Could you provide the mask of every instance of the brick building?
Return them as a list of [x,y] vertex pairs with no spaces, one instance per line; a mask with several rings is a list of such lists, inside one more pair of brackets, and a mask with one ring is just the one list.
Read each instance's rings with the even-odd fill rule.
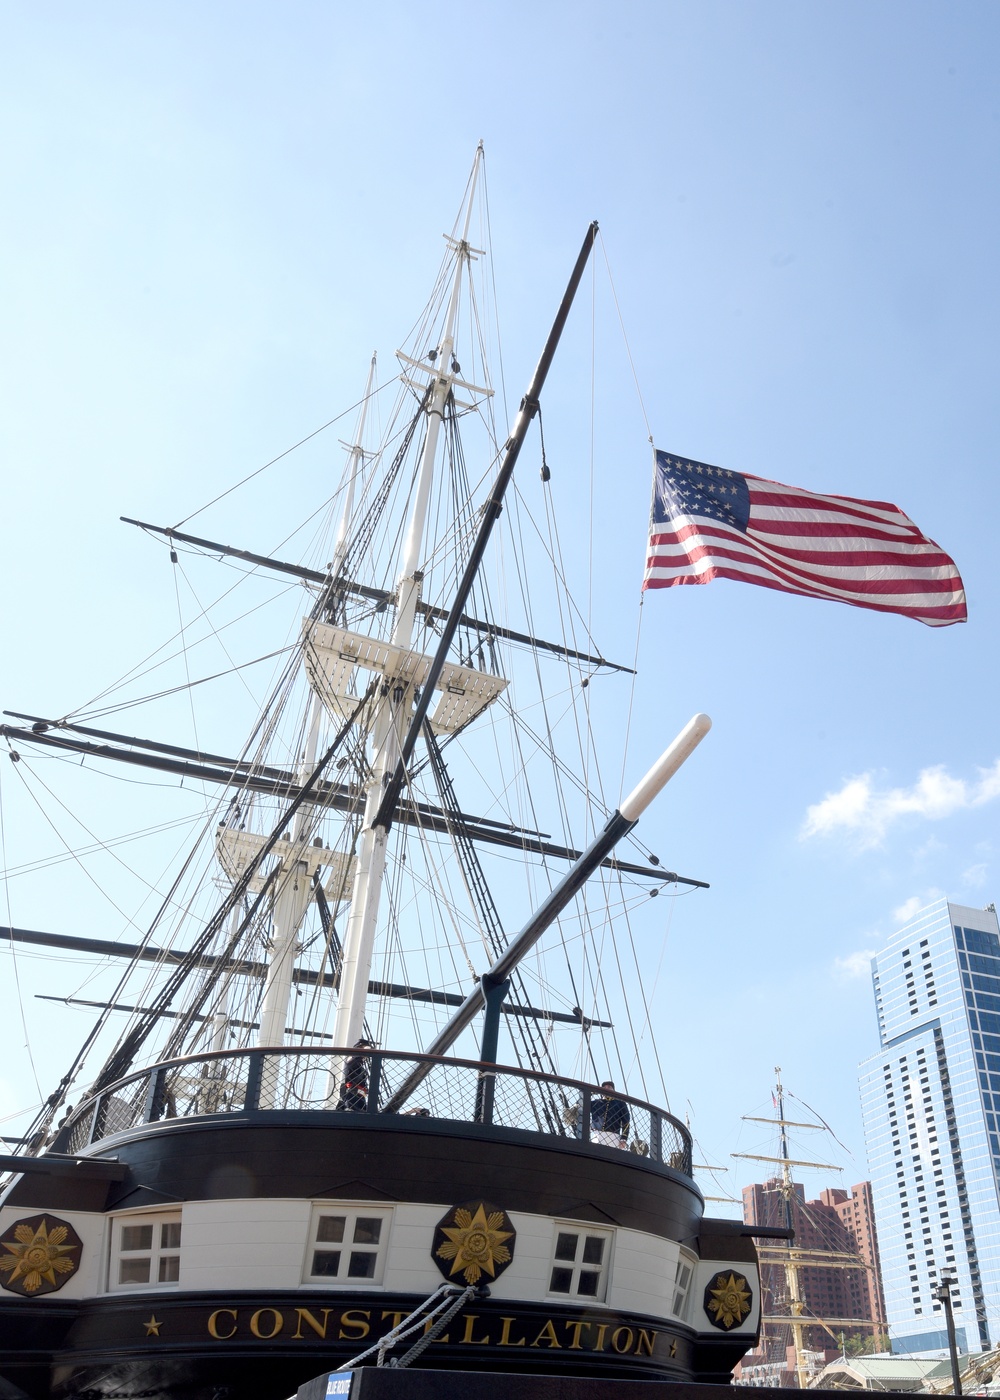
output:
[[870,1268],[863,1276],[867,1295],[867,1310],[859,1314],[879,1323],[881,1332],[886,1329],[886,1314],[873,1203],[871,1183],[866,1181],[853,1186],[850,1193],[838,1189],[826,1190],[820,1193],[819,1199],[822,1204],[835,1210],[853,1242],[853,1249]]

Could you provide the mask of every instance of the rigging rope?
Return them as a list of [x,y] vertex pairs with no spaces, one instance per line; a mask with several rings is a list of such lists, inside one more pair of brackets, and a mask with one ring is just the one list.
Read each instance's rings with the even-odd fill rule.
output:
[[[13,938],[10,943],[11,960],[24,1042],[23,1047],[26,1052],[37,1092],[41,1098],[43,1092],[38,1076],[33,1056],[24,1005],[16,948]],[[4,865],[4,891],[8,922],[8,926],[13,927],[13,918],[11,906],[9,882],[6,871],[7,859],[6,831],[3,796],[3,781],[0,775],[0,852]]]
[[[341,747],[355,720],[375,693],[376,683],[374,679],[338,732],[330,745],[255,856],[249,860],[216,915],[190,951],[193,958],[205,952],[231,910],[248,891],[251,882],[290,824],[292,818],[309,798],[319,779]],[[286,872],[278,864],[266,879],[263,887],[254,900],[250,911],[220,956],[224,962],[230,959],[245,928],[262,904],[271,884],[284,872],[286,880],[292,878],[292,872]],[[201,1010],[207,995],[207,989],[204,995],[196,999],[168,1041],[164,1051],[166,1059],[178,1053],[194,1016]],[[178,969],[158,997],[158,1006],[167,1006],[192,969],[193,963]],[[111,1081],[106,1077],[117,1064],[114,1057],[102,1073],[95,1089]],[[139,1041],[145,1039],[152,1027],[151,1021]],[[119,1069],[116,1078],[126,1071]],[[126,1054],[124,1050],[119,1053],[119,1059]]]
[[598,237],[605,260],[609,283],[622,334],[623,341],[632,373],[641,412],[645,424],[649,442],[653,444],[653,437],[645,407],[640,385],[617,294],[611,269],[605,241],[599,230]]
[[[507,945],[501,919],[485,878],[482,867],[462,816],[451,778],[429,721],[425,721],[424,735],[440,799],[453,838],[455,850],[470,898],[478,912],[487,947],[495,962]],[[505,1018],[518,1032],[527,1062],[533,1068],[544,1068],[545,1058],[552,1073],[557,1072],[550,1048],[537,1020],[514,1015]],[[510,977],[511,988],[521,1005],[531,1005],[520,970],[515,970]],[[553,1117],[556,1126],[562,1122],[557,1106],[546,1101],[543,1105],[552,1131]],[[511,1036],[518,1065],[525,1065],[517,1041]],[[536,1116],[538,1110],[533,1096],[528,1100]],[[554,1094],[547,1094],[546,1099],[554,1099]]]
[[442,1284],[409,1314],[372,1346],[336,1369],[340,1371],[353,1370],[372,1354],[377,1354],[377,1366],[383,1366],[386,1352],[408,1336],[426,1328],[431,1319],[437,1319],[433,1327],[427,1329],[425,1336],[402,1357],[389,1364],[404,1368],[419,1356],[441,1333],[456,1314],[480,1290],[475,1284],[459,1290],[456,1285]]
[[[537,746],[539,757],[546,758],[552,763],[554,787],[553,791],[561,829],[569,845],[585,844],[571,839],[575,820],[571,813],[577,793],[589,799],[598,798],[595,808],[606,812],[608,808],[599,769],[596,763],[596,748],[591,728],[591,693],[588,689],[590,674],[584,674],[581,682],[582,668],[567,662],[566,674],[568,678],[570,696],[583,704],[573,706],[570,722],[574,723],[578,762],[573,769],[556,755],[555,748],[556,730],[566,723],[570,710],[563,711],[558,697],[545,696],[546,687],[541,686],[541,669],[536,651],[534,655],[534,674],[541,693],[542,735],[537,735],[532,728],[507,700],[502,702],[505,708],[509,708],[514,730],[510,752],[514,755],[516,771],[513,777],[507,777],[502,766],[508,755],[496,753],[500,763],[501,779],[499,784],[502,796],[497,799],[503,806],[505,816],[507,808],[517,811],[529,811],[538,826],[535,798],[526,789],[527,777],[536,757],[533,746]],[[424,417],[430,391],[429,387],[421,395],[413,394],[418,401],[415,411],[409,417],[404,431],[400,434],[394,430],[399,419],[393,419],[391,427],[392,435],[372,460],[379,463],[378,471],[372,470],[361,490],[361,505],[354,515],[359,522],[350,539],[344,562],[336,578],[331,578],[323,584],[314,598],[310,613],[311,620],[333,618],[346,625],[349,615],[355,627],[359,625],[358,619],[369,619],[386,610],[386,602],[392,601],[390,592],[386,600],[377,604],[373,602],[363,604],[348,596],[345,584],[363,564],[373,565],[375,571],[384,570],[387,576],[392,564],[386,561],[395,556],[400,534],[388,517],[390,499],[408,499],[413,488],[403,472],[404,462],[418,440],[417,430]],[[478,514],[473,504],[481,482],[489,479],[495,469],[496,455],[475,488],[470,487],[468,470],[457,428],[459,409],[451,395],[447,409],[443,439],[445,452],[450,471],[435,476],[434,497],[427,518],[432,519],[435,511],[442,525],[446,515],[449,523],[443,530],[443,539],[436,548],[429,548],[426,563],[428,570],[428,581],[425,586],[430,597],[432,587],[442,591],[448,588],[461,571],[464,562],[468,557],[472,538],[476,528]],[[515,488],[520,510],[508,514],[506,522],[511,525],[511,537],[515,547],[506,564],[520,584],[525,614],[533,622],[533,611],[531,599],[527,592],[521,565],[521,556],[525,543],[525,536],[534,533],[546,551],[554,580],[560,629],[563,639],[575,639],[578,634],[585,634],[588,638],[592,635],[594,597],[593,592],[588,590],[585,614],[576,602],[569,588],[566,566],[573,563],[572,550],[565,559],[554,516],[551,511],[551,493],[547,490],[544,494],[544,507],[547,529],[543,532]],[[595,939],[597,916],[592,914],[585,894],[577,917],[580,934],[580,958],[573,946],[575,935],[567,936],[568,931],[560,921],[558,926],[561,945],[574,1005],[583,1005],[585,999],[578,994],[577,988],[580,984],[591,993],[593,1003],[608,1002],[608,992],[599,954],[609,934],[611,922],[618,910],[607,908],[605,915],[603,933]],[[279,729],[279,720],[283,707],[291,695],[296,667],[300,652],[300,642],[295,642],[263,659],[280,658],[283,664],[274,668],[281,676],[276,679],[270,700],[259,717],[241,758],[252,753],[254,757],[254,765],[263,762],[266,747],[269,742],[277,740],[284,742],[289,727],[287,719],[280,720],[283,727]],[[248,693],[252,693],[242,678],[243,666],[220,672],[215,676],[191,680],[188,653],[196,646],[208,641],[213,637],[231,662],[220,634],[235,623],[229,622],[223,627],[215,627],[216,610],[223,599],[229,596],[233,589],[226,589],[214,603],[202,607],[198,618],[184,625],[181,616],[181,603],[176,572],[174,578],[178,610],[181,626],[173,642],[180,640],[181,646],[166,661],[182,655],[187,677],[187,684],[159,693],[164,696],[185,690],[191,700],[194,722],[193,686],[234,674],[238,674]],[[502,923],[486,884],[486,873],[480,866],[477,878],[472,861],[478,866],[478,857],[466,834],[456,829],[452,821],[452,841],[456,841],[460,856],[459,868],[481,929],[489,945],[502,937]],[[518,1025],[511,1027],[513,1041],[522,1043],[517,1052],[519,1057],[524,1053],[529,1064],[541,1066],[545,1062],[556,1068],[551,1039],[541,1032],[541,1023],[533,1020],[527,1025],[518,1017]],[[497,665],[495,651],[498,641],[491,632],[475,634],[472,629],[464,628],[456,634],[459,657],[472,667],[478,662],[479,669],[486,670],[486,650],[490,653],[490,666],[497,673],[502,669]],[[235,909],[239,924],[239,933],[230,939],[230,947],[235,948],[237,938],[261,940],[265,933],[260,911],[266,912],[266,904],[257,899],[248,909],[246,905],[246,888],[241,899],[234,897],[235,891],[230,892],[230,910]],[[182,1019],[169,1043],[182,1043],[195,1024],[194,1017],[199,1014],[197,1009],[204,1006],[209,995],[216,995],[216,1005],[224,1005],[224,999],[238,980],[240,974],[232,973],[219,979],[215,992],[211,993],[199,988],[191,1005],[185,1007]],[[414,328],[412,338],[417,345],[417,353],[422,355],[424,348],[421,338],[430,334],[434,323],[433,318],[438,314],[450,289],[450,283],[446,271],[451,261],[450,251],[444,261],[431,299]],[[590,425],[590,502],[588,548],[593,554],[594,518],[595,405],[597,364],[596,325],[592,308],[591,321],[591,402]],[[382,392],[379,388],[351,407],[251,474],[182,520],[173,528],[177,529],[271,466],[356,409],[370,398],[375,398]],[[464,917],[464,900],[457,903],[451,898],[452,890],[448,884],[450,875],[447,865],[437,870],[428,854],[426,861],[428,876],[426,889],[441,887],[442,898],[438,912],[441,916],[450,916],[457,922]],[[485,348],[486,336],[469,265],[466,270],[470,284],[469,308],[468,314],[473,330],[465,332],[475,342],[471,357],[474,364],[480,352],[485,362]],[[250,811],[255,813],[255,823],[259,823],[261,811],[267,804],[263,796],[248,796],[247,775],[241,775],[227,790],[233,801],[240,801],[244,826]],[[359,776],[364,777],[365,762],[363,726],[359,726],[349,734],[342,732],[343,743],[339,753],[347,760],[356,764]],[[319,906],[319,919],[323,929],[322,942],[319,946],[322,953],[322,966],[331,965],[336,953],[332,945],[333,932],[332,915]],[[624,914],[631,944],[632,958],[638,968],[638,954],[632,937],[629,890],[619,876],[615,883],[614,897]],[[498,612],[491,597],[490,579],[481,571],[474,585],[474,597],[482,602],[482,615],[488,620]],[[171,643],[166,643],[149,656],[145,663],[139,663],[118,683],[121,688],[128,681],[134,682],[147,673],[143,668],[154,669],[153,658],[161,658]],[[475,405],[496,449],[496,438],[492,400],[488,398]],[[168,910],[179,907],[180,878],[188,878],[185,872],[190,868],[190,860],[154,920],[154,929],[159,920],[166,917]],[[553,875],[549,861],[543,857],[540,879],[537,874],[537,866],[528,869],[529,884],[533,891],[547,882],[551,886]],[[540,987],[547,988],[551,979],[547,976],[542,950],[536,949],[532,959],[533,967],[531,975]],[[143,1031],[146,1019],[137,1022],[118,1049],[124,1051],[124,1047],[132,1046],[131,1054],[136,1053],[149,1029]],[[398,922],[401,908],[406,912],[401,886],[395,893],[390,889],[390,903],[392,907],[393,939],[398,940]],[[317,992],[310,1008],[302,1019],[307,1026],[317,1025],[321,1015],[319,1007],[322,999]],[[585,1054],[596,1072],[597,1067],[585,1026],[581,1023],[580,1053]],[[172,993],[171,988],[175,983],[178,992],[183,981],[177,982],[173,976],[156,996],[156,1004],[165,1007]],[[449,786],[451,781],[441,755],[446,744],[435,742],[439,770],[432,774],[439,786],[442,771]],[[414,780],[423,765],[415,765],[406,776],[415,803],[417,794]],[[593,830],[594,809],[587,803],[584,820],[587,835]],[[190,640],[196,623],[203,619],[209,631],[194,641]],[[644,1001],[645,1019],[641,1027],[642,1034],[639,1039],[643,1038],[650,1023],[650,1012],[648,1003]],[[198,603],[196,592],[182,567],[178,564],[176,568]],[[636,1027],[632,1024],[631,1031],[634,1054],[633,1065],[638,1055],[639,1041],[636,1034]],[[390,442],[397,448],[392,459],[388,464],[382,458]],[[247,989],[245,1000],[250,1001],[262,991],[258,984]],[[420,905],[421,894],[412,904],[418,923],[423,916]],[[95,704],[112,696],[114,688],[108,688],[90,703]],[[405,844],[401,849],[401,858],[396,875],[401,880],[406,853]],[[453,806],[460,827],[465,825],[453,793]],[[398,402],[403,407],[411,390],[405,388],[400,391]],[[331,509],[333,497],[308,519]],[[105,713],[117,708],[125,708],[127,703],[145,703],[139,701],[117,704],[97,712]],[[632,710],[630,700],[629,721],[626,731],[626,743],[631,729]],[[221,923],[211,934],[212,939],[217,938],[222,931]],[[528,992],[519,990],[519,999],[528,1002]],[[452,974],[457,983],[463,981],[455,967]],[[491,244],[487,206],[487,245]],[[149,977],[160,977],[163,968],[157,968]],[[442,795],[441,806],[448,813],[449,805]],[[349,817],[344,830],[349,834],[352,823]],[[621,975],[621,959],[616,948],[615,953]],[[496,278],[491,259],[489,266],[490,276]],[[617,1050],[617,1037],[613,1032],[610,1038]],[[489,375],[484,371],[482,382],[489,384]],[[605,899],[610,896],[610,886],[605,885]],[[449,952],[454,959],[454,946],[449,942]],[[467,846],[471,851],[471,857],[462,854]],[[500,604],[501,610],[506,601],[501,592]],[[241,615],[245,617],[258,610],[254,608]],[[430,575],[430,565],[434,565],[433,582]],[[240,582],[247,576],[245,571],[240,572]],[[113,1055],[105,1071],[116,1061]],[[156,666],[166,664],[164,659],[156,661]],[[447,963],[442,958],[440,964],[443,971]],[[419,883],[420,877],[416,871],[411,871]],[[527,513],[527,525],[523,519],[522,511]],[[490,304],[487,296],[485,303],[488,312]],[[208,1034],[203,1026],[198,1033]],[[151,927],[146,936],[148,940],[152,933]],[[456,879],[455,892],[460,894]],[[279,826],[289,818],[286,814]],[[528,975],[527,964],[523,974]],[[255,769],[248,763],[251,773]],[[564,984],[568,978],[560,977]],[[243,663],[248,666],[258,662]],[[434,768],[433,755],[430,766]],[[592,265],[592,277],[596,275]],[[617,1061],[621,1065],[621,1053]],[[463,350],[463,359],[468,358]],[[458,929],[459,936],[462,930],[460,925]],[[278,596],[284,596],[286,589]],[[327,997],[325,1004],[330,1005]]]
[[383,385],[372,390],[370,394],[364,395],[357,402],[298,441],[199,508],[177,522],[173,528],[177,530],[226,497],[234,492],[317,436],[361,407],[365,402],[379,394],[387,385]]
[[189,650],[186,635],[186,625],[183,619],[178,574],[182,572],[176,550],[170,549],[171,570],[178,618],[179,634],[182,640],[182,652],[188,698],[191,717],[194,748],[201,749],[193,696],[190,669]]

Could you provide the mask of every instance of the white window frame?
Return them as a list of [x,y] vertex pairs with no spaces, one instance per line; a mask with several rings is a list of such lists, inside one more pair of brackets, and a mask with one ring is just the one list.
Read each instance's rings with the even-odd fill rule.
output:
[[[110,1245],[108,1263],[107,1290],[112,1292],[164,1291],[178,1288],[183,1244],[183,1223],[181,1210],[165,1210],[161,1208],[153,1211],[136,1211],[111,1217]],[[122,1264],[130,1262],[140,1262],[149,1259],[149,1277],[145,1279],[121,1280]],[[124,1231],[151,1227],[150,1243],[148,1247],[123,1248],[123,1243],[131,1243]],[[178,1226],[177,1243],[164,1242],[163,1226]],[[168,1261],[177,1259],[176,1277],[160,1281],[160,1274],[165,1270],[172,1273]]]
[[698,1262],[698,1257],[681,1250],[678,1257],[672,1293],[672,1312],[677,1319],[682,1321],[686,1320]]
[[[304,1286],[330,1288],[363,1287],[380,1288],[383,1284],[393,1213],[392,1205],[363,1202],[314,1202],[311,1213],[305,1258],[303,1262],[302,1282]],[[358,1221],[368,1218],[381,1220],[378,1242],[373,1246],[368,1240],[355,1238]],[[325,1217],[344,1217],[343,1239],[320,1239],[321,1220]],[[313,1273],[315,1257],[319,1252],[340,1255],[336,1274]],[[349,1273],[352,1254],[373,1256],[375,1260],[372,1274],[365,1276]]]
[[[604,1303],[607,1297],[610,1279],[615,1231],[611,1229],[582,1222],[568,1221],[555,1221],[545,1286],[548,1297],[566,1300],[571,1299],[588,1303]],[[604,1243],[599,1265],[584,1259],[587,1238],[600,1238]],[[577,1235],[573,1260],[559,1257],[562,1236]],[[599,1274],[596,1292],[580,1292],[581,1275],[595,1272],[595,1267]],[[553,1276],[556,1269],[569,1271],[571,1275],[569,1290],[553,1289]]]

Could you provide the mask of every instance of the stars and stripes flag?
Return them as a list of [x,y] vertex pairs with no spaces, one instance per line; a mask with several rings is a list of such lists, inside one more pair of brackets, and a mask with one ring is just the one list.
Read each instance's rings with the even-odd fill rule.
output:
[[785,591],[912,617],[934,627],[967,620],[963,583],[953,560],[894,505],[842,496],[823,495],[656,450],[653,501],[644,589],[706,583],[715,578],[729,578]]

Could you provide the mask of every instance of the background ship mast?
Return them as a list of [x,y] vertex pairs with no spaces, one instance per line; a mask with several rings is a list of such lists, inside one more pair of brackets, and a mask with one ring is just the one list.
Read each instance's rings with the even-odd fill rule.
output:
[[785,1094],[780,1067],[775,1067],[776,1080],[773,1095],[777,1116],[773,1118],[744,1115],[744,1121],[774,1124],[778,1128],[779,1148],[777,1156],[735,1152],[734,1157],[777,1164],[781,1170],[776,1184],[782,1197],[783,1224],[789,1233],[788,1245],[779,1245],[772,1238],[757,1244],[761,1265],[779,1266],[784,1272],[788,1314],[778,1313],[773,1306],[767,1313],[762,1306],[761,1352],[766,1350],[767,1327],[790,1326],[794,1347],[797,1382],[800,1389],[807,1389],[811,1373],[806,1355],[806,1328],[823,1327],[834,1340],[838,1340],[835,1330],[846,1327],[879,1329],[880,1323],[867,1318],[821,1317],[809,1313],[803,1291],[801,1273],[802,1269],[827,1268],[846,1270],[867,1270],[872,1267],[858,1254],[841,1250],[828,1250],[804,1247],[795,1244],[795,1185],[791,1168],[802,1167],[841,1172],[842,1168],[834,1164],[790,1157],[788,1128],[828,1131],[825,1124],[787,1119],[785,1112]]

